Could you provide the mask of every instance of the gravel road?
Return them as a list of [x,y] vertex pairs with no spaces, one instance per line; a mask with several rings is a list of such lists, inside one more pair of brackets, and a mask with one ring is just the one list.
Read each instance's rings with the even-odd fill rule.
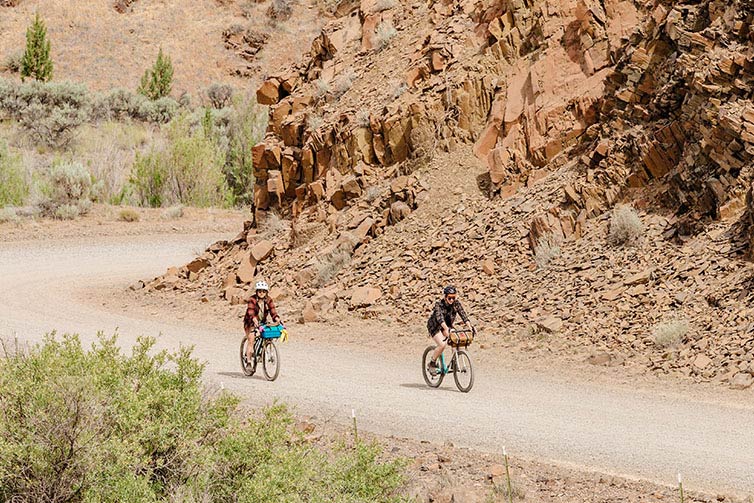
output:
[[272,384],[257,377],[244,378],[239,371],[238,352],[239,335],[190,326],[167,313],[147,313],[143,320],[109,313],[99,306],[86,304],[77,293],[83,289],[123,287],[138,279],[162,274],[167,266],[184,263],[216,238],[208,235],[186,236],[170,235],[96,239],[91,241],[21,242],[0,244],[0,337],[38,342],[47,331],[80,333],[84,342],[93,340],[98,329],[110,333],[117,328],[124,346],[140,335],[159,335],[159,346],[174,349],[181,343],[195,345],[196,355],[207,362],[207,384],[224,387],[244,397],[251,404],[266,404],[278,399],[294,405],[298,412],[346,423],[355,408],[361,428],[377,433],[437,441],[451,440],[455,445],[495,452],[505,446],[513,455],[668,484],[674,483],[677,473],[682,471],[687,489],[754,495],[754,404],[749,393],[743,394],[739,405],[698,398],[687,393],[616,389],[591,382],[573,384],[554,376],[528,373],[504,373],[490,365],[477,365],[475,388],[468,394],[458,393],[449,378],[438,391],[426,388],[421,378],[417,354],[375,354],[315,345],[294,330],[291,342],[281,346],[282,369],[280,378]]

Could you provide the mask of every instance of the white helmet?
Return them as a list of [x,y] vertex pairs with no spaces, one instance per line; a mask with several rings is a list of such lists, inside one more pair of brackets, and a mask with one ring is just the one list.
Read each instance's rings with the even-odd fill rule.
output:
[[258,281],[255,286],[255,290],[259,291],[260,290],[269,291],[269,287],[267,283],[264,281]]

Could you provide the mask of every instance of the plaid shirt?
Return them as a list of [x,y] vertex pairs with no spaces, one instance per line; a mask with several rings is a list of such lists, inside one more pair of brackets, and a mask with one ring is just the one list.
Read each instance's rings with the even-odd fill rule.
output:
[[253,321],[255,317],[260,323],[266,324],[267,316],[270,315],[273,321],[279,319],[273,300],[268,296],[270,295],[265,296],[263,303],[265,308],[260,320],[260,313],[261,309],[260,300],[255,293],[250,297],[244,319],[244,328],[248,328],[254,325]]
[[468,323],[469,320],[459,300],[455,300],[453,304],[447,304],[443,298],[436,302],[428,321],[427,326],[430,336],[433,336],[439,332],[443,323],[452,329],[457,314],[460,315],[463,322]]

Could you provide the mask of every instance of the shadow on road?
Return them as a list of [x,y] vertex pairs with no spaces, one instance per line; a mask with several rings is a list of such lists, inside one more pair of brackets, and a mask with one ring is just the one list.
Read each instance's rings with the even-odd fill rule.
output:
[[406,388],[413,389],[417,389],[429,391],[436,391],[455,392],[459,392],[453,388],[431,388],[425,384],[419,383],[404,383],[399,386]]
[[247,379],[266,380],[264,377],[257,374],[251,377],[247,376],[241,372],[217,372],[216,374],[219,376],[229,377],[235,379]]

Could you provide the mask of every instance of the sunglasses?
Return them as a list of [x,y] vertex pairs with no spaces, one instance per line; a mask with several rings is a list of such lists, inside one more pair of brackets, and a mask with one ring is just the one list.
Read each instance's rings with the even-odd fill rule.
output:
[[456,299],[456,295],[449,295],[445,297],[447,298],[446,299],[450,301],[452,301]]

